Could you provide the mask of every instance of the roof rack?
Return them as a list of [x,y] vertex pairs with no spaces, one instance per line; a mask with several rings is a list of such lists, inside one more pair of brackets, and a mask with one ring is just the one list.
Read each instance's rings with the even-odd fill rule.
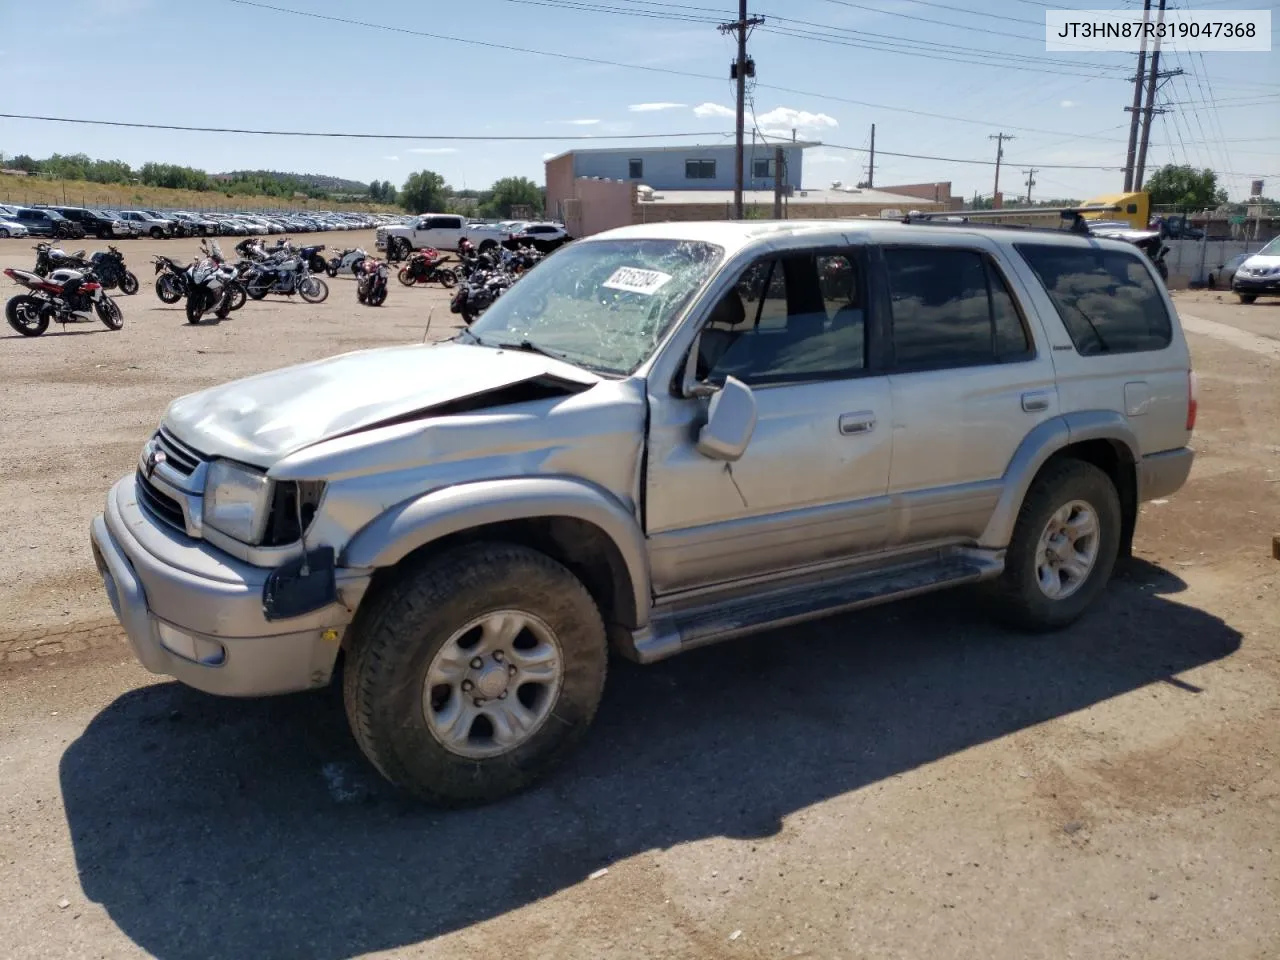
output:
[[[902,222],[952,225],[996,227],[1006,229],[1066,231],[1074,233],[1089,234],[1088,221],[1084,218],[1083,213],[1121,212],[1122,208],[1118,205],[1090,205],[1056,208],[1042,207],[1014,208],[995,210],[972,210],[944,211],[908,214]],[[1066,226],[1053,227],[1014,223],[1001,223],[997,221],[1008,217],[1034,215],[1045,215],[1057,213]],[[982,217],[976,223],[970,217]]]

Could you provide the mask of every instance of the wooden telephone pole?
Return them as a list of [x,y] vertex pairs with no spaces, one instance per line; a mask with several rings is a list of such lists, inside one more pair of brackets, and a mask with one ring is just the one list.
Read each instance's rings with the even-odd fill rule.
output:
[[1016,138],[1014,136],[1005,134],[1001,132],[996,135],[990,135],[989,138],[998,141],[993,192],[993,207],[997,209],[1000,205],[999,188],[999,181],[1001,164],[1003,153],[1003,141]]
[[739,0],[739,16],[735,22],[721,24],[718,29],[724,33],[736,32],[737,38],[737,56],[730,70],[730,78],[736,81],[736,118],[734,203],[735,219],[744,219],[743,200],[744,166],[745,88],[746,77],[755,75],[754,61],[748,58],[746,50],[747,37],[751,27],[764,23],[764,17],[747,17],[747,0]]

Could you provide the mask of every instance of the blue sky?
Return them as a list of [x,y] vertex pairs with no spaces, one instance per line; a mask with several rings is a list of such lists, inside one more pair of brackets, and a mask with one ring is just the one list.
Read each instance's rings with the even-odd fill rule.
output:
[[[342,0],[263,0],[271,5],[458,37],[596,58],[604,63],[587,64],[274,12],[222,0],[65,0],[51,39],[47,7],[27,0],[0,0],[0,112],[207,126],[444,135],[614,136],[647,133],[698,133],[687,142],[727,142],[732,136],[731,40],[700,19],[734,15],[725,0],[692,0],[690,7],[647,5],[655,17],[634,17],[495,0],[390,0],[368,5]],[[993,170],[987,166],[886,156],[889,152],[992,161],[998,131],[1015,135],[1005,148],[1004,193],[1025,190],[1023,168],[1039,166],[1033,196],[1086,196],[1120,188],[1123,174],[1113,170],[1050,169],[1050,165],[1117,166],[1123,165],[1131,85],[1119,78],[1135,67],[1132,53],[1045,54],[1042,2],[1035,0],[762,0],[750,9],[768,18],[749,43],[758,68],[753,113],[764,135],[782,132],[854,148],[865,148],[871,123],[877,125],[877,185],[950,179],[957,194],[991,193]],[[575,145],[567,140],[507,143],[325,139],[152,131],[0,119],[0,149],[9,154],[86,153],[94,157],[181,163],[208,169],[267,168],[401,182],[414,170],[436,169],[455,187],[482,187],[507,174],[543,180],[542,158]],[[1280,50],[1267,53],[1176,54],[1162,63],[1188,71],[1161,92],[1175,111],[1156,119],[1148,170],[1171,160],[1218,169],[1234,198],[1247,192],[1249,178],[1264,177],[1271,197],[1280,194]],[[865,153],[824,147],[807,152],[803,171],[808,188],[864,178]],[[1171,0],[1171,8],[1267,9],[1262,0]],[[1131,6],[1137,0],[1068,0],[1057,8]],[[722,80],[669,75],[661,69],[720,76]],[[822,35],[826,41],[775,32],[778,28]],[[898,44],[892,51],[844,43]],[[19,38],[39,36],[38,55]],[[597,0],[616,7],[630,0]]]

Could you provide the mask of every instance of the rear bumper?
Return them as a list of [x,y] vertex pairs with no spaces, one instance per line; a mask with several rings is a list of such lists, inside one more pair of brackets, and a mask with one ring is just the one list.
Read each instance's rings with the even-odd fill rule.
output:
[[261,696],[323,687],[330,679],[340,640],[353,614],[341,603],[334,603],[306,616],[284,621],[266,621],[261,594],[269,571],[241,563],[209,546],[161,526],[138,505],[132,476],[119,481],[108,494],[106,510],[92,521],[90,534],[94,558],[110,601],[138,660],[151,672],[167,675],[197,689],[225,696]]
[[1174,493],[1184,485],[1190,473],[1194,459],[1194,452],[1189,446],[1142,457],[1139,466],[1139,501],[1145,501],[1165,497]]

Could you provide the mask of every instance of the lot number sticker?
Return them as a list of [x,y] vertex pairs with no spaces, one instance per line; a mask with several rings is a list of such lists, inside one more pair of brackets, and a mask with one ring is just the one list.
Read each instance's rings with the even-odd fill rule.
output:
[[606,288],[646,295],[651,295],[672,279],[671,275],[659,271],[630,267],[620,267],[601,285]]

